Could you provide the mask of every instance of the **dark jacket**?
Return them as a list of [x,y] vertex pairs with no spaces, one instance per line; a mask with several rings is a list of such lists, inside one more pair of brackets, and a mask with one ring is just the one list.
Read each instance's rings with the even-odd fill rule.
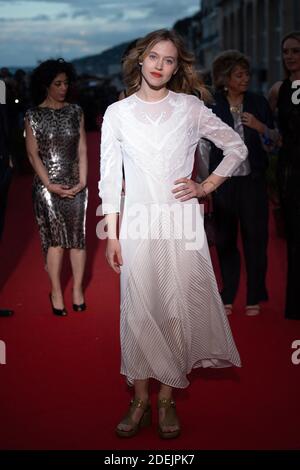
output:
[[[244,132],[244,140],[249,152],[248,156],[252,174],[257,175],[264,173],[266,171],[268,164],[268,154],[263,148],[260,137],[258,132],[246,126],[243,126]],[[246,92],[244,97],[243,106],[243,112],[247,112],[253,114],[255,117],[269,128],[273,129],[274,125],[272,113],[268,102],[263,96],[250,92]],[[212,107],[213,112],[224,122],[233,128],[234,128],[234,123],[229,104],[227,99],[223,93],[217,92],[214,96],[215,101]],[[212,145],[209,168],[211,173],[219,164],[223,157],[223,152],[214,145]]]

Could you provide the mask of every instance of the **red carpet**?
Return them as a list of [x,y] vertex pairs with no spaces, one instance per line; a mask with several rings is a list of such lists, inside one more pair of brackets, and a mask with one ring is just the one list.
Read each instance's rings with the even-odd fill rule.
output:
[[90,134],[88,139],[90,167],[88,225],[88,262],[86,280],[86,296],[88,311],[84,313],[71,312],[70,270],[67,262],[64,272],[65,297],[69,315],[65,318],[56,317],[51,313],[48,297],[49,288],[47,275],[44,269],[37,228],[33,217],[31,199],[31,176],[16,176],[11,187],[4,239],[0,249],[0,307],[12,307],[16,314],[10,318],[0,318],[0,339],[6,343],[6,364],[0,364],[0,449],[300,449],[299,417],[300,413],[299,387],[300,383],[300,366],[291,364],[292,342],[300,337],[300,322],[283,320],[284,285],[286,268],[284,242],[275,236],[272,216],[270,220],[270,237],[268,282],[270,298],[259,317],[246,317],[243,312],[245,286],[243,277],[234,314],[229,318],[243,364],[242,369],[196,370],[191,375],[191,387],[176,394],[183,429],[182,436],[174,441],[161,441],[156,434],[156,415],[153,428],[144,430],[133,439],[121,440],[114,435],[114,427],[127,406],[130,394],[119,372],[119,311],[118,277],[107,267],[104,256],[104,242],[97,240],[95,230],[99,217],[96,216],[99,143],[96,134]]

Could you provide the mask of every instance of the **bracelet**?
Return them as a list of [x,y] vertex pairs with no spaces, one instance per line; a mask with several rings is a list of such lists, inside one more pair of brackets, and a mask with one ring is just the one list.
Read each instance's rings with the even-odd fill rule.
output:
[[214,188],[213,188],[212,192],[213,191],[216,189],[216,185],[213,181],[207,180],[205,181],[201,184],[202,187],[206,185],[207,184],[212,184]]
[[199,198],[206,198],[207,197],[207,193],[206,192],[203,188],[203,186],[204,185],[200,184],[201,189],[203,193],[204,194],[199,195]]

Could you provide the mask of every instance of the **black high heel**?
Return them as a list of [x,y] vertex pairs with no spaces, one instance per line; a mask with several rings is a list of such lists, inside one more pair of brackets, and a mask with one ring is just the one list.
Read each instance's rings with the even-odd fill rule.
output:
[[49,297],[53,313],[54,314],[58,316],[66,316],[67,314],[67,312],[65,308],[61,309],[58,309],[53,306],[52,296],[50,292],[49,294]]
[[82,312],[86,310],[86,305],[84,301],[82,304],[73,304],[73,311],[78,312]]

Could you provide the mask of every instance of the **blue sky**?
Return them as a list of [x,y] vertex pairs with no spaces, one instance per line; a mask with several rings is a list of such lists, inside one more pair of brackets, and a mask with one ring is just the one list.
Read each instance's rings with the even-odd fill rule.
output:
[[114,45],[142,36],[150,31],[164,27],[171,27],[176,20],[192,15],[199,10],[200,0],[71,0],[42,0],[0,0],[0,66],[35,66],[38,60],[61,56],[68,60],[88,55],[96,54]]

